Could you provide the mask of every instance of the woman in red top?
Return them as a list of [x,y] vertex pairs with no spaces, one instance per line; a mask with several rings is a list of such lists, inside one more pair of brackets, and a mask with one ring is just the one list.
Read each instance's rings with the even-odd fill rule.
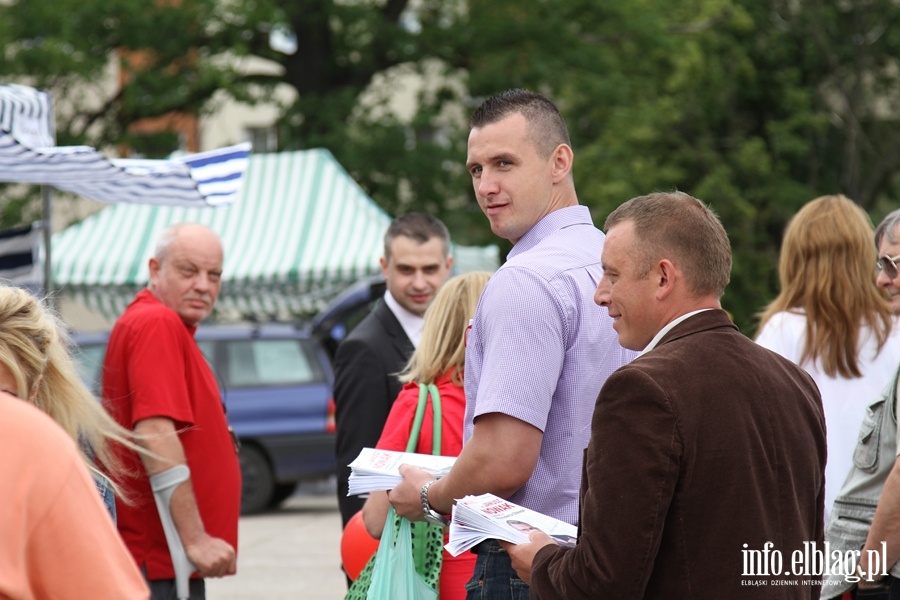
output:
[[[409,363],[399,378],[406,383],[394,403],[376,448],[400,451],[406,450],[419,397],[419,384],[436,384],[440,395],[442,412],[441,454],[445,456],[458,456],[462,448],[465,407],[463,384],[466,327],[473,316],[478,300],[490,274],[483,272],[473,272],[455,277],[444,284],[425,314],[422,338]],[[454,558],[444,550],[441,570],[439,596],[440,600],[463,600],[466,595],[465,585],[472,576],[476,555],[468,551]],[[389,507],[386,492],[373,492],[369,497],[363,509],[363,517],[368,533],[380,539]],[[415,452],[432,454],[433,412],[430,402],[426,408]]]

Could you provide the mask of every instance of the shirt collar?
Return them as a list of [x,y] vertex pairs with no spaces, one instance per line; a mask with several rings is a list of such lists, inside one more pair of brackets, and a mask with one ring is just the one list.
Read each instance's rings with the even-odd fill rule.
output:
[[421,338],[424,319],[420,316],[413,313],[400,305],[392,295],[389,290],[386,290],[384,296],[385,303],[397,319],[407,336],[415,347],[417,347]]
[[[132,301],[132,304],[141,304],[145,303],[154,304],[165,306],[152,292],[149,288],[145,288],[139,292]],[[179,319],[192,336],[197,332],[198,325],[190,326],[185,323],[181,319],[179,314]],[[174,310],[166,306],[166,308],[175,312]]]
[[569,226],[586,224],[593,225],[588,207],[580,205],[574,205],[555,210],[547,214],[531,227],[514,245],[508,255],[509,258],[532,248],[549,235],[558,230]]
[[637,355],[640,356],[654,349],[661,339],[676,326],[690,317],[705,311],[713,310],[709,308],[704,308],[687,313],[671,321],[660,330],[654,337],[645,349],[644,349]]

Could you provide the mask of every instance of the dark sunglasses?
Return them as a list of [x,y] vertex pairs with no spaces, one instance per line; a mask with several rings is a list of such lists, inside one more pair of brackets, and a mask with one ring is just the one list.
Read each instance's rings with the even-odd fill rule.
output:
[[877,259],[876,266],[879,271],[884,271],[887,276],[891,279],[898,277],[898,265],[894,262],[900,258],[900,255],[891,257],[887,256],[883,256]]

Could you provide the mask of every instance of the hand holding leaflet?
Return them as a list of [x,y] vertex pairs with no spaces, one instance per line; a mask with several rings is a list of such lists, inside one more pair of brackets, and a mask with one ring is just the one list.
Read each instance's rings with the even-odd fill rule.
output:
[[363,448],[359,456],[350,463],[351,472],[348,483],[348,495],[357,495],[374,491],[390,490],[403,481],[399,471],[400,464],[408,464],[426,470],[437,479],[447,474],[457,458],[444,456]]
[[577,527],[523,507],[491,494],[484,494],[477,496],[467,496],[457,501],[453,508],[449,532],[449,540],[445,547],[450,554],[456,556],[487,539],[497,539],[517,544],[529,542],[529,531],[539,530],[544,532],[560,545],[573,547],[577,539]]

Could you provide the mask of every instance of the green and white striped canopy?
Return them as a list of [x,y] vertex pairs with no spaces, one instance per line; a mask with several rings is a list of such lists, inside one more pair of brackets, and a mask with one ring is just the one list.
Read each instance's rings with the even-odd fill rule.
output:
[[179,222],[195,222],[209,226],[221,236],[225,250],[224,283],[217,310],[220,317],[233,318],[252,314],[260,318],[287,318],[314,312],[348,284],[377,272],[383,235],[392,218],[371,200],[326,149],[251,155],[240,194],[228,208],[192,208],[114,204],[52,236],[53,285],[63,294],[72,295],[110,317],[116,317],[148,279],[147,265],[162,229]]

